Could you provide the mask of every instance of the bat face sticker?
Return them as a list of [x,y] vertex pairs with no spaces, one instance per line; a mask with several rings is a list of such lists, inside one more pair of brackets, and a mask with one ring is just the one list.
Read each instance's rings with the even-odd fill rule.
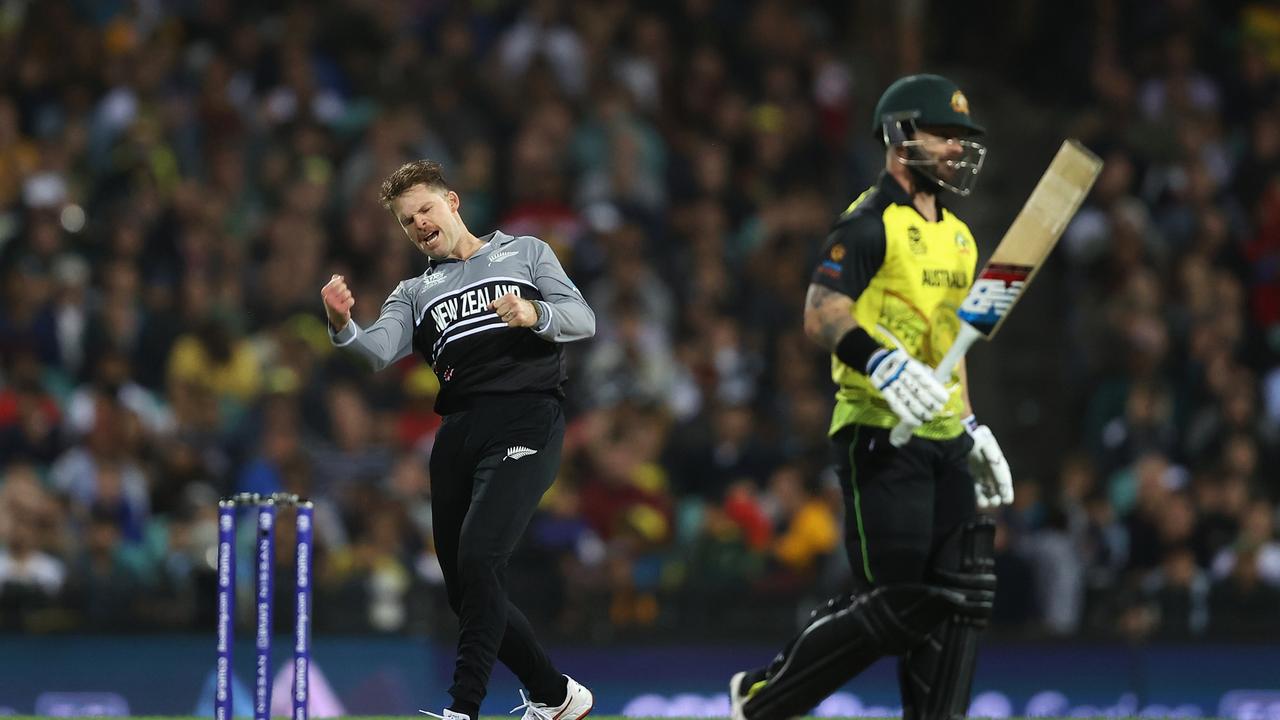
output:
[[1033,267],[1003,264],[994,264],[987,266],[975,281],[958,312],[961,319],[973,326],[985,335],[989,335],[994,328],[1014,304],[1026,286],[1027,280]]

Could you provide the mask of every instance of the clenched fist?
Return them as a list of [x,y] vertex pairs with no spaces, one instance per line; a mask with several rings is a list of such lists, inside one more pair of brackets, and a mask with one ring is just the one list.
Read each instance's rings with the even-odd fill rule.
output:
[[537,307],[533,302],[523,299],[513,293],[508,293],[489,304],[490,308],[494,310],[500,318],[510,327],[535,327],[540,319]]
[[321,293],[329,323],[337,331],[341,331],[351,319],[351,309],[354,304],[354,298],[346,283],[343,276],[334,274],[322,289]]

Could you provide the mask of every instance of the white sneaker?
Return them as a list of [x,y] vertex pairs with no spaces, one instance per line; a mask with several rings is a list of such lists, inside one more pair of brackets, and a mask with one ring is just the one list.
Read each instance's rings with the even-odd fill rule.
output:
[[587,716],[593,708],[594,699],[592,693],[585,687],[565,674],[567,682],[566,699],[560,704],[555,706],[534,702],[523,689],[519,690],[522,703],[511,710],[511,714],[522,709],[524,712],[521,720],[579,720]]
[[730,720],[745,720],[743,707],[747,698],[743,691],[742,684],[746,677],[746,671],[739,671],[732,676],[729,683],[729,697],[731,705],[731,709]]
[[441,720],[473,720],[468,715],[456,712],[446,708],[443,712],[443,714],[438,714],[425,710],[419,710],[420,713]]

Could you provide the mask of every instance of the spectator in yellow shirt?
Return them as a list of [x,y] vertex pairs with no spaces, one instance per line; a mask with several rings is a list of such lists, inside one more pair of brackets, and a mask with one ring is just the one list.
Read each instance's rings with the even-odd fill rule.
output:
[[190,383],[203,386],[213,391],[219,400],[233,400],[242,405],[251,403],[258,394],[261,386],[261,370],[259,362],[248,340],[234,337],[224,323],[216,320],[206,320],[194,331],[178,338],[171,351],[168,364],[169,387]]
[[797,574],[808,574],[813,571],[819,560],[836,548],[840,538],[837,520],[828,504],[818,497],[807,487],[801,470],[793,465],[783,465],[774,472],[770,479],[770,493],[777,504],[778,514],[777,523],[778,533],[773,544],[772,553],[778,561]]

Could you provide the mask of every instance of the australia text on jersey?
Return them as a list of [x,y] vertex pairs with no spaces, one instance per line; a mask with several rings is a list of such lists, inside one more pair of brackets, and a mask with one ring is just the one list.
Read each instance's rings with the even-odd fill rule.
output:
[[969,278],[966,272],[956,270],[923,268],[922,273],[922,284],[927,287],[946,287],[956,289],[965,289],[969,287]]

